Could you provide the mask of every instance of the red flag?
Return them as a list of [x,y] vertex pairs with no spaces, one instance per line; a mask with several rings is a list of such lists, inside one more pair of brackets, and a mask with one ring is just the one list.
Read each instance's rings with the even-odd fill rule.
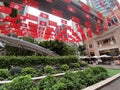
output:
[[89,27],[91,26],[91,23],[88,21],[86,21],[85,24],[88,28]]
[[38,26],[39,25],[31,22],[30,23],[29,21],[28,26],[35,27],[37,28]]
[[13,2],[11,2],[10,5],[11,8],[14,8],[18,10],[22,10],[22,4],[18,4]]
[[62,11],[58,10],[53,8],[52,10],[52,14],[57,16],[62,17],[63,14]]
[[107,31],[108,30],[108,26],[107,23],[104,23],[104,30]]
[[103,19],[103,15],[98,11],[97,13],[96,11],[97,17],[99,17],[101,19]]
[[32,0],[30,4],[30,6],[38,9],[39,7],[39,2],[35,1]]
[[0,22],[4,22],[4,18],[0,18]]
[[27,13],[26,16],[26,18],[34,21],[38,21],[38,17]]
[[98,25],[96,25],[96,29],[99,30],[100,30],[100,26]]
[[17,18],[21,20],[24,20],[25,22],[26,18],[26,17],[20,14],[18,14]]
[[72,16],[72,21],[77,22],[75,23],[80,23],[79,18]]
[[70,3],[72,1],[70,0],[64,0],[65,2]]
[[56,22],[49,20],[49,25],[57,27],[57,22]]
[[103,7],[105,6],[103,2],[104,1],[99,0],[99,4]]
[[92,37],[92,32],[91,28],[89,28],[87,29],[88,35],[91,39]]
[[20,23],[20,26],[27,27],[27,24],[25,23]]
[[114,15],[114,14],[113,10],[110,10],[111,14]]
[[109,17],[105,17],[107,18],[107,22],[111,23],[111,19]]
[[11,22],[16,23],[17,22],[17,18],[9,17],[11,16],[6,16],[5,20]]
[[67,6],[67,10],[71,11],[71,12],[75,13],[75,8],[71,6]]
[[90,7],[84,3],[82,2],[81,1],[81,6],[84,11],[89,12],[90,12]]
[[61,22],[61,23],[66,24],[67,24],[67,21],[62,19]]
[[40,21],[40,25],[45,26],[47,26],[47,23],[43,21]]
[[48,2],[52,3],[54,1],[52,0],[45,0]]
[[11,8],[3,6],[0,5],[0,12],[2,12],[7,14],[11,14],[12,10]]
[[49,17],[49,15],[42,12],[40,14],[41,17],[46,18],[48,19]]

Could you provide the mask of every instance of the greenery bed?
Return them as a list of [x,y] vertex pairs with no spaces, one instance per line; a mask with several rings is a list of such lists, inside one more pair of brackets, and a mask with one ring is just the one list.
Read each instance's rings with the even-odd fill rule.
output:
[[98,82],[107,78],[108,77],[108,73],[107,73],[106,69],[105,69],[101,67],[92,67],[88,69],[86,69],[83,71],[79,71],[75,73],[73,73],[69,71],[68,70],[64,76],[60,78],[56,78],[50,75],[49,75],[45,78],[41,79],[38,84],[35,84],[31,78],[30,76],[24,76],[18,77],[12,80],[14,81],[10,82],[12,83],[6,84],[0,87],[0,90],[80,90],[86,87]]

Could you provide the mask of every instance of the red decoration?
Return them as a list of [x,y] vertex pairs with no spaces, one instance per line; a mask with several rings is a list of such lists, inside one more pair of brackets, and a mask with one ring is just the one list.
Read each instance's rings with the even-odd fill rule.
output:
[[52,3],[54,1],[52,0],[45,0],[48,2]]
[[67,6],[67,10],[69,10],[71,12],[75,13],[75,8],[71,6]]
[[65,2],[70,3],[72,1],[70,0],[64,0]]
[[30,22],[29,21],[28,26],[33,27],[39,27],[37,26],[39,25],[34,23]]
[[16,23],[17,22],[17,18],[9,17],[11,16],[6,16],[5,20],[11,22]]
[[96,11],[97,16],[101,19],[103,19],[103,15],[98,11],[97,13]]
[[49,15],[42,12],[40,14],[41,17],[46,18],[48,19],[49,17]]
[[77,22],[75,23],[80,23],[80,22],[79,18],[78,18],[74,16],[72,16],[72,21]]
[[87,14],[84,16],[89,19],[91,17],[89,16],[91,15]]
[[25,22],[26,18],[26,17],[20,14],[18,14],[17,18],[21,20],[24,20]]
[[62,17],[63,14],[62,11],[58,10],[53,8],[52,10],[52,14],[57,16]]
[[91,28],[89,28],[87,29],[88,35],[91,39],[92,37],[92,32]]
[[14,8],[18,10],[22,10],[22,4],[18,4],[13,2],[11,2],[10,5],[11,8]]
[[104,23],[104,30],[107,31],[108,30],[108,26],[107,23]]
[[100,26],[98,25],[96,25],[96,29],[99,30],[100,30]]
[[38,21],[38,17],[27,13],[26,16],[26,18],[34,21]]
[[3,6],[0,5],[0,12],[2,12],[7,14],[11,14],[12,10],[11,8]]
[[53,21],[49,20],[49,25],[57,27],[57,23]]
[[67,21],[62,19],[61,22],[61,23],[66,24],[67,24]]
[[45,26],[47,25],[47,23],[43,21],[40,21],[40,25]]
[[87,21],[86,23],[85,21],[85,25],[88,27],[92,26],[91,25],[91,23]]
[[108,16],[107,18],[107,22],[111,23],[111,20]]
[[90,7],[84,3],[82,2],[81,1],[81,6],[84,11],[89,12],[90,12]]

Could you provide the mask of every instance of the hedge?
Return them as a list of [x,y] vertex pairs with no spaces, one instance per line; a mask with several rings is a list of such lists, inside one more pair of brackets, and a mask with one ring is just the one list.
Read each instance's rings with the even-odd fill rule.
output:
[[78,62],[78,58],[75,56],[61,56],[53,57],[47,56],[49,57],[43,56],[25,56],[27,57],[21,56],[17,56],[19,57],[13,56],[0,56],[0,65],[1,63],[0,68],[9,68],[11,65],[16,66],[26,66],[24,67],[28,66],[29,68],[29,66],[38,65],[50,65],[61,64],[59,65],[66,64],[74,63]]

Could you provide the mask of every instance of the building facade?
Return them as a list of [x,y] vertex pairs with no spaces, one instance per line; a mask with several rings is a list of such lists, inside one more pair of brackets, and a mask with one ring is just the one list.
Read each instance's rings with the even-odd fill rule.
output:
[[[102,33],[101,31],[99,35],[97,35],[93,34],[93,37],[91,38],[89,38],[84,42],[87,49],[86,50],[88,56],[96,56],[94,55],[99,56],[105,54],[113,56],[116,56],[120,54],[120,19],[119,14],[120,16],[120,10],[117,9],[113,12],[116,14],[112,15],[111,14],[107,16],[110,17],[111,21],[111,22],[108,23],[109,28],[108,29],[107,31],[102,30]],[[116,23],[118,24],[115,24]]]
[[[87,5],[91,6],[90,7],[99,11],[105,16],[108,15],[109,11],[115,7],[114,0],[86,0],[87,1]],[[100,1],[104,4],[104,7],[100,5]]]

